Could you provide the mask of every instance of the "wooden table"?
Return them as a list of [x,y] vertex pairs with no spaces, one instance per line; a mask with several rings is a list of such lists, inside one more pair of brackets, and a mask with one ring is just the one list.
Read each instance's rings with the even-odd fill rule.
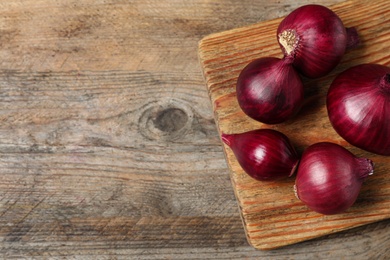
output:
[[[306,0],[253,1],[151,0],[120,1],[116,0],[35,0],[13,1],[0,0],[0,254],[3,259],[20,258],[139,259],[319,259],[386,259],[390,254],[390,221],[384,221],[272,251],[255,250],[247,244],[229,174],[197,56],[198,40],[209,34],[283,16],[299,6],[311,2]],[[319,4],[329,5],[340,2],[339,0],[317,0]]]

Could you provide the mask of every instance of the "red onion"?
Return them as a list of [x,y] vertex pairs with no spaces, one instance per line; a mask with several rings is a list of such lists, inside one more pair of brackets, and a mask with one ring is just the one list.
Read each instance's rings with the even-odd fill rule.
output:
[[295,10],[283,19],[277,30],[278,42],[284,53],[285,57],[289,57],[293,59],[293,66],[297,68],[304,76],[311,78],[317,78],[328,74],[340,61],[347,47],[353,47],[357,45],[359,41],[356,30],[353,28],[346,29],[338,16],[332,10],[320,5],[305,5]]
[[273,124],[280,123],[294,116],[300,108],[303,101],[303,85],[300,76],[291,65],[289,59],[281,59],[270,57],[265,57],[253,61],[246,66],[241,72],[238,79],[236,89],[238,102],[242,110],[250,117],[258,121],[269,124]]
[[311,209],[319,213],[326,214],[335,214],[343,212],[353,205],[357,198],[363,182],[369,175],[373,174],[373,164],[371,160],[363,158],[356,158],[353,154],[343,147],[333,143],[323,142],[309,146],[304,152],[298,168],[295,186],[296,196]]
[[297,153],[287,137],[283,134],[275,130],[267,129],[256,130],[237,134],[222,134],[222,139],[232,150],[237,160],[245,172],[250,176],[257,180],[266,181],[281,179],[293,175],[299,160]]
[[390,68],[376,64],[363,64],[348,69],[340,74],[333,82],[328,90],[327,101],[327,106],[329,118],[331,123],[338,134],[351,144],[368,151],[383,155],[390,155]]

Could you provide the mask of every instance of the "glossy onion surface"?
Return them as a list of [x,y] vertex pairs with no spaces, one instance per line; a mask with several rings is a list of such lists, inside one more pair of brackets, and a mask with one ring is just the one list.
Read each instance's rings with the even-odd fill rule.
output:
[[232,150],[237,160],[243,169],[247,174],[255,179],[262,181],[270,181],[285,178],[293,175],[299,160],[297,153],[289,140],[287,136],[275,130],[267,129],[256,130],[237,134],[222,134],[222,139]]
[[278,41],[283,51],[285,56],[289,56],[293,58],[293,65],[305,76],[311,78],[317,78],[328,74],[340,61],[345,52],[348,41],[347,31],[339,17],[332,10],[320,5],[305,5],[295,10],[283,19],[277,30]]
[[383,155],[390,155],[390,68],[382,65],[374,64],[363,64],[348,69],[339,75],[333,82],[328,90],[327,99],[327,106],[329,118],[331,123],[338,134],[351,144],[368,151]]
[[373,163],[368,159],[355,157],[353,154],[344,148],[334,143],[323,142],[312,145],[305,150],[302,156],[297,172],[295,187],[297,197],[312,210],[327,215],[341,213],[345,211],[354,204],[360,191],[362,184],[367,177],[373,173]]
[[268,124],[274,124],[283,122],[294,116],[299,110],[303,101],[304,94],[302,81],[299,75],[287,60],[283,60],[271,57],[266,57],[255,60],[248,64],[241,72],[238,79],[236,89],[238,102],[242,110],[250,117],[258,121]]

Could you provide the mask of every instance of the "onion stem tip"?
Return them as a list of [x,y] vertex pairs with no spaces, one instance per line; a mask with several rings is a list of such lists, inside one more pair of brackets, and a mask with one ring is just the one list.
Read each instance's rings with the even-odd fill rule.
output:
[[346,28],[347,38],[347,43],[346,47],[347,49],[351,49],[357,47],[360,43],[360,39],[356,28],[354,27],[349,27],[351,28]]
[[222,141],[230,147],[231,145],[231,135],[223,133],[222,132],[221,137]]

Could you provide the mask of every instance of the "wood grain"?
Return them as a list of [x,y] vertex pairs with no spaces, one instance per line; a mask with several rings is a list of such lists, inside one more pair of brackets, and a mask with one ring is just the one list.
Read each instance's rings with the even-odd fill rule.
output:
[[248,240],[257,249],[271,249],[291,244],[362,225],[390,217],[390,158],[372,154],[353,147],[343,140],[333,129],[328,119],[325,102],[328,86],[336,75],[348,67],[363,63],[377,63],[390,66],[390,48],[388,41],[390,36],[389,23],[390,2],[372,1],[368,7],[364,1],[357,0],[342,3],[332,8],[342,19],[346,27],[356,26],[363,43],[358,48],[348,51],[341,63],[329,76],[316,80],[305,80],[305,104],[297,117],[285,123],[276,125],[268,125],[257,122],[246,116],[239,107],[236,100],[235,83],[239,73],[245,65],[255,58],[270,56],[281,57],[281,52],[276,41],[275,32],[281,19],[272,20],[208,36],[199,42],[199,54],[212,103],[214,108],[215,116],[220,132],[229,133],[237,133],[262,128],[272,128],[285,133],[300,152],[310,145],[323,140],[341,144],[358,156],[372,159],[375,164],[375,174],[366,181],[355,205],[345,213],[331,216],[325,216],[308,210],[294,195],[293,189],[294,179],[271,183],[258,182],[247,175],[239,165],[232,151],[225,145],[225,150],[228,163],[231,169],[231,179],[239,205]]
[[[32,0],[14,1],[0,0],[0,259],[272,259],[300,259],[327,258],[382,259],[390,253],[390,221],[384,221],[311,241],[269,252],[255,250],[247,244],[222,147],[213,116],[213,112],[197,57],[197,42],[208,34],[283,16],[298,6],[310,1],[270,0],[244,1],[224,0],[131,0]],[[322,4],[333,4],[341,0],[316,0]]]

